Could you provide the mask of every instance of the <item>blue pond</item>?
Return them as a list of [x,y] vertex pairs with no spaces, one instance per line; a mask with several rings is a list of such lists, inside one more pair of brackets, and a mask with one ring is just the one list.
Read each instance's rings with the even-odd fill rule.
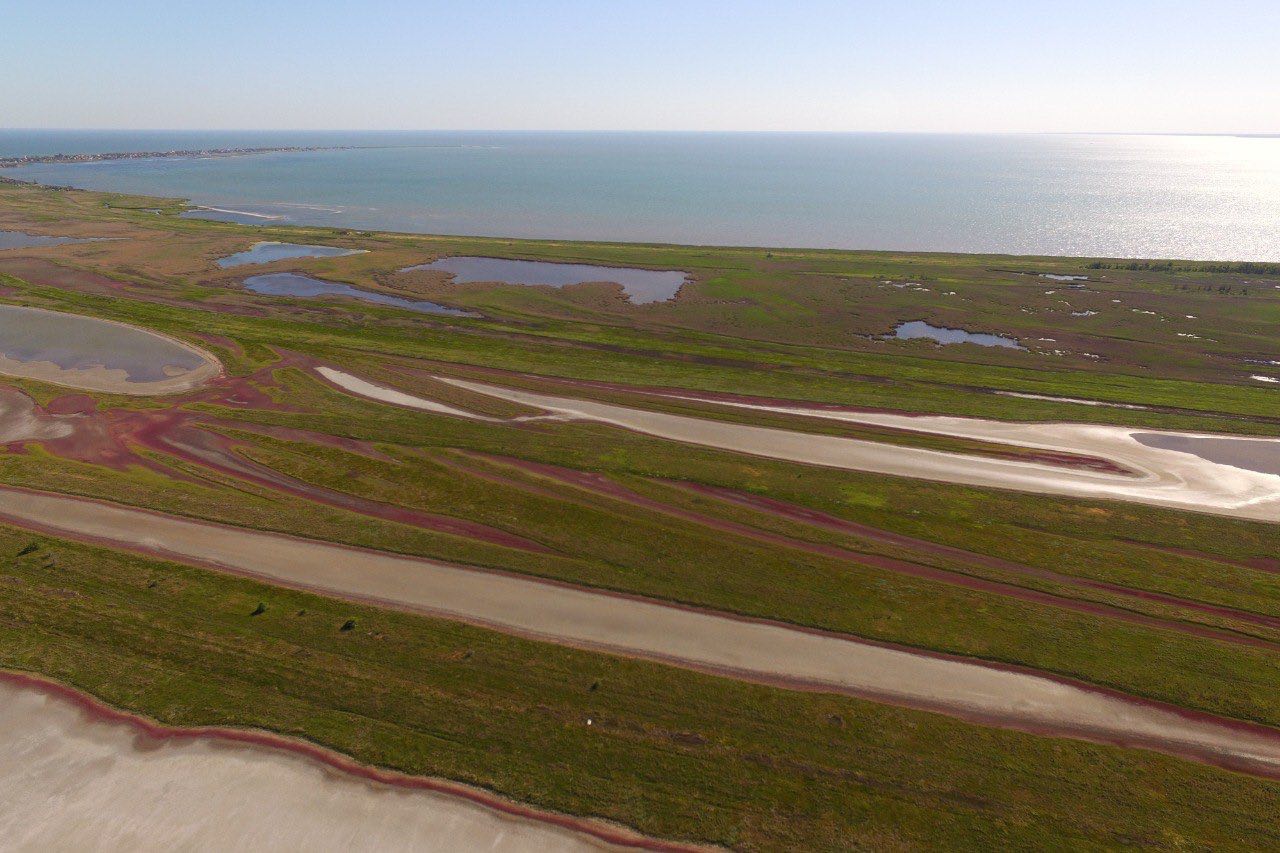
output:
[[253,276],[244,280],[245,288],[256,293],[274,296],[313,297],[342,296],[423,313],[454,316],[480,316],[472,312],[453,308],[422,300],[413,300],[355,288],[345,284],[318,279],[294,273],[276,273]]
[[405,268],[402,272],[421,270],[441,271],[451,274],[455,283],[490,282],[525,285],[548,285],[557,287],[588,282],[619,283],[631,301],[637,305],[668,300],[675,296],[688,277],[683,271],[653,270],[593,265],[469,256],[442,257],[431,263]]
[[902,323],[895,329],[894,336],[899,339],[913,339],[922,338],[931,339],[941,344],[973,343],[981,346],[1025,349],[1015,339],[984,333],[972,333],[965,330],[933,326],[923,321],[911,321]]
[[361,253],[363,250],[313,245],[295,244],[269,241],[255,243],[249,250],[218,259],[217,264],[223,268],[254,264],[263,264],[286,259],[313,257],[336,257]]

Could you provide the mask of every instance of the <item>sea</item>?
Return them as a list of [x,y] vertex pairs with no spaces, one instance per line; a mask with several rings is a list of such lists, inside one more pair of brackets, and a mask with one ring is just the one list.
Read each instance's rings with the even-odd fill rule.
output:
[[0,130],[0,155],[286,146],[342,146],[327,150],[200,158],[146,159],[25,167],[0,171],[9,177],[91,189],[185,198],[247,222],[304,224],[436,234],[697,244],[1280,262],[1280,138],[1251,136],[838,134],[830,133],[71,131]]

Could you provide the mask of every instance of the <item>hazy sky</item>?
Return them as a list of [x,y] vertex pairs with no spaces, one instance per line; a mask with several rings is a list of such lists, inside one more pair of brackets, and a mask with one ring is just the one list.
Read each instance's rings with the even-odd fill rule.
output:
[[1280,133],[1280,0],[884,0],[779,0],[742,2],[591,0],[413,2],[385,0],[120,0],[0,0],[0,127],[189,128],[640,129],[1251,132]]

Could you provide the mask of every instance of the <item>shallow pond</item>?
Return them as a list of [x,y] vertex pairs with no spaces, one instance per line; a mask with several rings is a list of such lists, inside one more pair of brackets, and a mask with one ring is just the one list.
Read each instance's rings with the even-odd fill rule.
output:
[[933,340],[941,344],[971,343],[989,347],[1001,347],[1017,349],[1025,349],[1014,339],[986,333],[974,333],[961,329],[933,326],[923,321],[908,321],[895,328],[893,337],[900,339],[913,339],[924,338]]
[[1275,440],[1226,437],[1175,435],[1160,433],[1134,433],[1132,437],[1144,446],[1187,453],[1212,462],[1263,473],[1280,475],[1280,440]]
[[26,248],[39,247],[89,241],[83,238],[35,235],[29,234],[20,231],[0,230],[0,250],[19,248]]
[[548,285],[558,287],[589,282],[619,283],[633,304],[644,304],[672,299],[689,277],[683,272],[539,261],[518,260],[471,256],[454,256],[439,259],[431,263],[405,268],[402,272],[421,270],[441,271],[451,274],[455,283],[492,282],[523,285]]
[[33,378],[87,389],[129,393],[165,393],[189,389],[219,372],[219,365],[210,356],[180,341],[140,328],[86,316],[0,304],[0,373]]
[[332,296],[347,297],[424,313],[457,316],[479,316],[475,313],[423,300],[414,300],[356,288],[346,284],[328,281],[293,273],[275,273],[253,276],[244,280],[245,289],[264,295],[311,298]]
[[218,267],[229,268],[244,265],[269,263],[280,260],[299,258],[320,257],[337,257],[363,253],[365,250],[302,244],[295,244],[269,241],[255,243],[250,249],[217,260]]

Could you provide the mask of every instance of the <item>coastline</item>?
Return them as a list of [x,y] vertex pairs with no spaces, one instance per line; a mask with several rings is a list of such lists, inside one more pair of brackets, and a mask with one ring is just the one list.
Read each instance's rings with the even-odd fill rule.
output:
[[[158,168],[102,168],[76,174],[51,162],[28,172],[39,182],[131,195],[191,198],[193,203],[266,213],[286,212],[289,223],[373,231],[534,239],[1093,258],[1194,258],[1202,261],[1280,263],[1280,247],[1269,224],[1278,203],[1260,184],[1239,179],[1246,153],[1219,146],[1211,152],[1226,184],[1209,193],[1178,180],[1179,166],[1206,144],[1190,137],[960,136],[941,139],[924,136],[693,134],[536,134],[439,131],[389,134],[346,132],[256,139],[385,151],[223,166],[213,162]],[[1037,164],[1081,157],[1080,184],[1064,196],[1054,190],[1056,178]],[[35,144],[24,138],[9,144],[8,150],[62,150],[74,145],[47,131]],[[125,140],[158,152],[164,144],[195,150],[191,136],[152,136]],[[343,209],[339,212],[303,211],[274,205],[303,202]],[[339,179],[354,167],[364,177],[356,194]],[[1117,164],[1142,153],[1143,171],[1130,175]],[[1004,182],[991,181],[1009,162],[1024,164]],[[121,138],[79,139],[79,145],[121,145]],[[204,135],[199,141],[228,143],[256,138]],[[516,168],[528,179],[516,184],[504,179]]]
[[326,150],[341,150],[351,146],[269,146],[265,147],[245,147],[133,152],[74,153],[38,154],[0,157],[0,169],[37,165],[58,164],[77,164],[123,160],[234,157],[267,153],[306,152]]

